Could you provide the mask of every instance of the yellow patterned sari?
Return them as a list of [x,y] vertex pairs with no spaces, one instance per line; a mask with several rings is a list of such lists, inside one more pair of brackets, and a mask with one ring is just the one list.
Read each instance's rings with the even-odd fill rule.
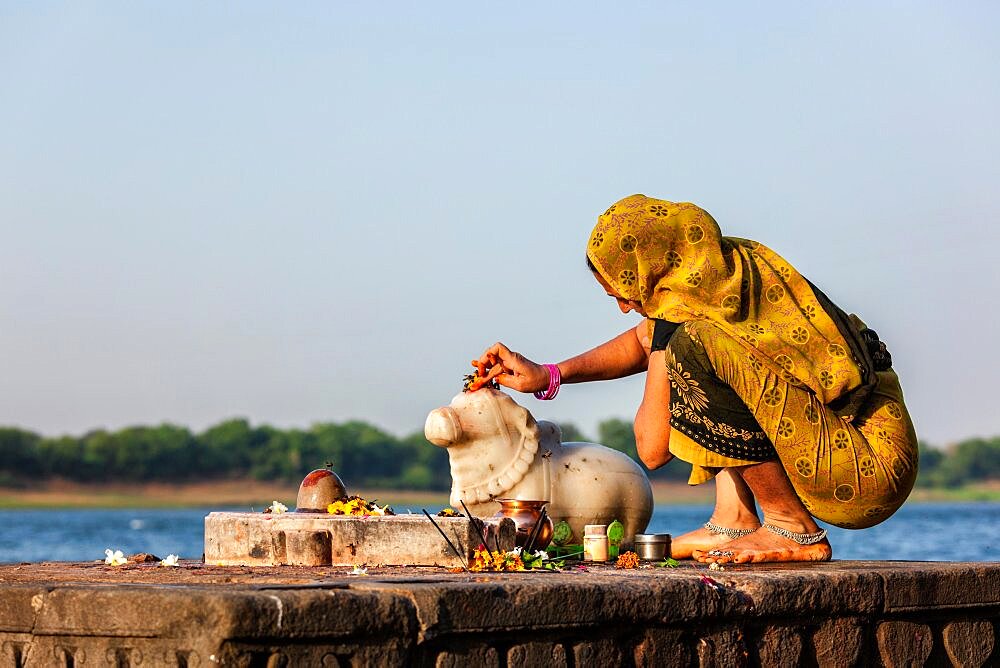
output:
[[[671,453],[694,465],[692,483],[708,479],[718,468],[751,464],[761,457],[741,457],[737,439],[722,439],[728,447],[706,448],[676,426],[698,423],[725,435],[728,425],[718,419],[733,406],[712,406],[689,369],[691,344],[703,350],[707,372],[735,393],[730,403],[743,403],[772,444],[803,504],[818,518],[842,527],[861,528],[883,521],[904,502],[916,476],[917,444],[896,374],[890,369],[876,372],[857,345],[860,320],[852,324],[782,257],[757,242],[722,236],[716,221],[698,206],[633,195],[618,202],[601,215],[589,239],[587,255],[600,274],[623,298],[640,302],[648,317],[686,324],[672,339],[666,356],[671,378]],[[686,344],[684,357],[673,354]]]

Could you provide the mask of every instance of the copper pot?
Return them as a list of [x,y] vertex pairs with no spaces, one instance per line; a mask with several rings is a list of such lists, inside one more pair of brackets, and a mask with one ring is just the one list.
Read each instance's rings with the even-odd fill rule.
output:
[[[549,501],[512,499],[494,499],[502,506],[494,517],[507,517],[513,520],[516,526],[516,546],[524,547],[541,517],[542,510]],[[553,536],[554,525],[550,516],[546,515],[545,522],[541,525],[535,538],[532,550],[541,550],[547,547]]]

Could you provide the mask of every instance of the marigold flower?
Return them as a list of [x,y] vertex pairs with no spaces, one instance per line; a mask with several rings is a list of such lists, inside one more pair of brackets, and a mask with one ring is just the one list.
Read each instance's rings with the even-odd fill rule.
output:
[[615,567],[619,569],[635,569],[639,564],[639,559],[636,553],[629,551],[627,551],[620,554],[616,562]]
[[393,510],[387,505],[380,507],[374,501],[369,502],[358,496],[340,498],[327,506],[327,510],[329,514],[340,515],[346,515],[362,517],[371,516],[381,516],[394,515]]
[[474,551],[473,559],[469,566],[469,570],[473,572],[489,571],[494,572],[509,572],[526,570],[518,551],[502,552],[496,551],[490,552],[482,545]]

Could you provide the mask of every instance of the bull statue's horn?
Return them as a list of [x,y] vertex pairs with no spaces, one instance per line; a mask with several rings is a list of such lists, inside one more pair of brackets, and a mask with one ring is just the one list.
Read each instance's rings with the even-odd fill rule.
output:
[[431,411],[426,420],[424,432],[426,439],[435,445],[443,447],[447,447],[459,441],[462,437],[462,427],[456,412],[451,407],[443,407]]

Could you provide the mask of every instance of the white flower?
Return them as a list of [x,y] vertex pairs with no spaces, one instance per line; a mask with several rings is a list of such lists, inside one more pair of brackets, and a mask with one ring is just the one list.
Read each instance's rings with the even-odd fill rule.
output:
[[364,568],[359,565],[354,565],[353,570],[349,573],[352,575],[364,576],[368,574],[367,572],[367,568]]
[[543,550],[538,550],[531,553],[525,554],[522,547],[518,546],[509,552],[507,554],[531,561],[548,559],[548,553]]
[[376,503],[373,503],[370,513],[371,516],[385,516],[388,508],[388,504],[387,504],[380,508]]
[[174,567],[179,566],[179,559],[177,555],[171,554],[164,559],[160,561],[161,566]]
[[112,566],[120,566],[126,564],[127,560],[120,549],[113,551],[110,549],[106,549],[105,552],[106,556],[105,563]]
[[276,500],[274,500],[269,508],[271,513],[278,514],[286,512],[288,509],[285,505]]

